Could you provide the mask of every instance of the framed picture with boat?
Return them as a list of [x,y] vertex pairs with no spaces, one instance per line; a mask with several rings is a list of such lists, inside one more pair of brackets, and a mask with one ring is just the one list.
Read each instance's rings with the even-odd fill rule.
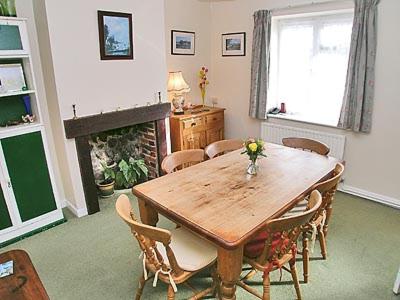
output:
[[133,35],[132,14],[127,13],[104,11],[98,11],[99,40],[100,46],[100,54],[101,60],[115,60],[128,59],[132,60],[134,58],[133,51]]

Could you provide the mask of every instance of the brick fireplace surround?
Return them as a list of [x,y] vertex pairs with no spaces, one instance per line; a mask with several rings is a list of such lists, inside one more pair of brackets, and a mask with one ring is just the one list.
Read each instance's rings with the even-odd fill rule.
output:
[[113,129],[121,128],[134,125],[147,123],[142,133],[143,144],[146,146],[143,152],[145,161],[149,163],[150,178],[159,176],[158,171],[162,169],[160,165],[167,152],[166,134],[165,125],[165,119],[170,115],[170,103],[164,103],[153,105],[100,114],[78,118],[64,120],[64,125],[67,139],[75,139],[76,146],[85,198],[88,214],[93,214],[100,211],[97,192],[91,158],[91,148],[89,144],[90,135]]

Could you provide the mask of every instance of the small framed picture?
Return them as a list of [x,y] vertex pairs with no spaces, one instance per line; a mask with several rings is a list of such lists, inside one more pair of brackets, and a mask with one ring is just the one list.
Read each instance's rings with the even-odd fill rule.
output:
[[26,89],[26,84],[22,64],[18,63],[13,64],[0,64],[0,93],[18,92]]
[[222,56],[246,56],[246,33],[244,32],[239,32],[237,33],[232,33],[222,34]]
[[100,52],[101,60],[112,60],[133,59],[133,35],[132,14],[126,13],[103,11],[98,11],[99,40],[100,44]]
[[174,55],[195,55],[195,32],[183,31],[172,30],[171,33],[171,54]]

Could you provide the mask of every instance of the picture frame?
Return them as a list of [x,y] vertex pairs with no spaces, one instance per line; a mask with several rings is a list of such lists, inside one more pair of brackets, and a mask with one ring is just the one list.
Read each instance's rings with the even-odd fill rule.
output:
[[232,56],[246,56],[246,32],[238,32],[234,33],[230,33],[222,34],[222,55],[223,57]]
[[133,30],[132,15],[131,13],[126,13],[106,11],[98,11],[99,45],[100,43],[100,56],[101,60],[133,60],[134,58]]
[[195,55],[195,32],[185,31],[176,30],[172,30],[171,33],[171,55]]
[[27,89],[26,84],[22,63],[10,63],[8,64],[0,64],[0,80],[1,84],[0,87],[0,94],[18,92],[22,91]]

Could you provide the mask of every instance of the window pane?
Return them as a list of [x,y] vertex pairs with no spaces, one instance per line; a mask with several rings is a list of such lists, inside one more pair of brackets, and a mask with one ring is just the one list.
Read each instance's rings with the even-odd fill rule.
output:
[[308,99],[311,74],[311,67],[313,51],[313,27],[309,25],[295,25],[293,26],[287,26],[283,27],[280,33],[279,60],[279,67],[278,71],[279,77],[278,86],[278,102],[286,102],[289,108],[294,111],[299,111],[304,104]]
[[269,99],[276,105],[285,101],[288,113],[297,115],[301,120],[337,126],[342,102],[346,77],[352,26],[352,14],[341,14],[339,15],[323,15],[312,17],[304,17],[285,19],[278,21],[277,37],[277,54],[273,56],[272,68],[277,70],[271,74],[272,79],[271,96],[276,99]]

